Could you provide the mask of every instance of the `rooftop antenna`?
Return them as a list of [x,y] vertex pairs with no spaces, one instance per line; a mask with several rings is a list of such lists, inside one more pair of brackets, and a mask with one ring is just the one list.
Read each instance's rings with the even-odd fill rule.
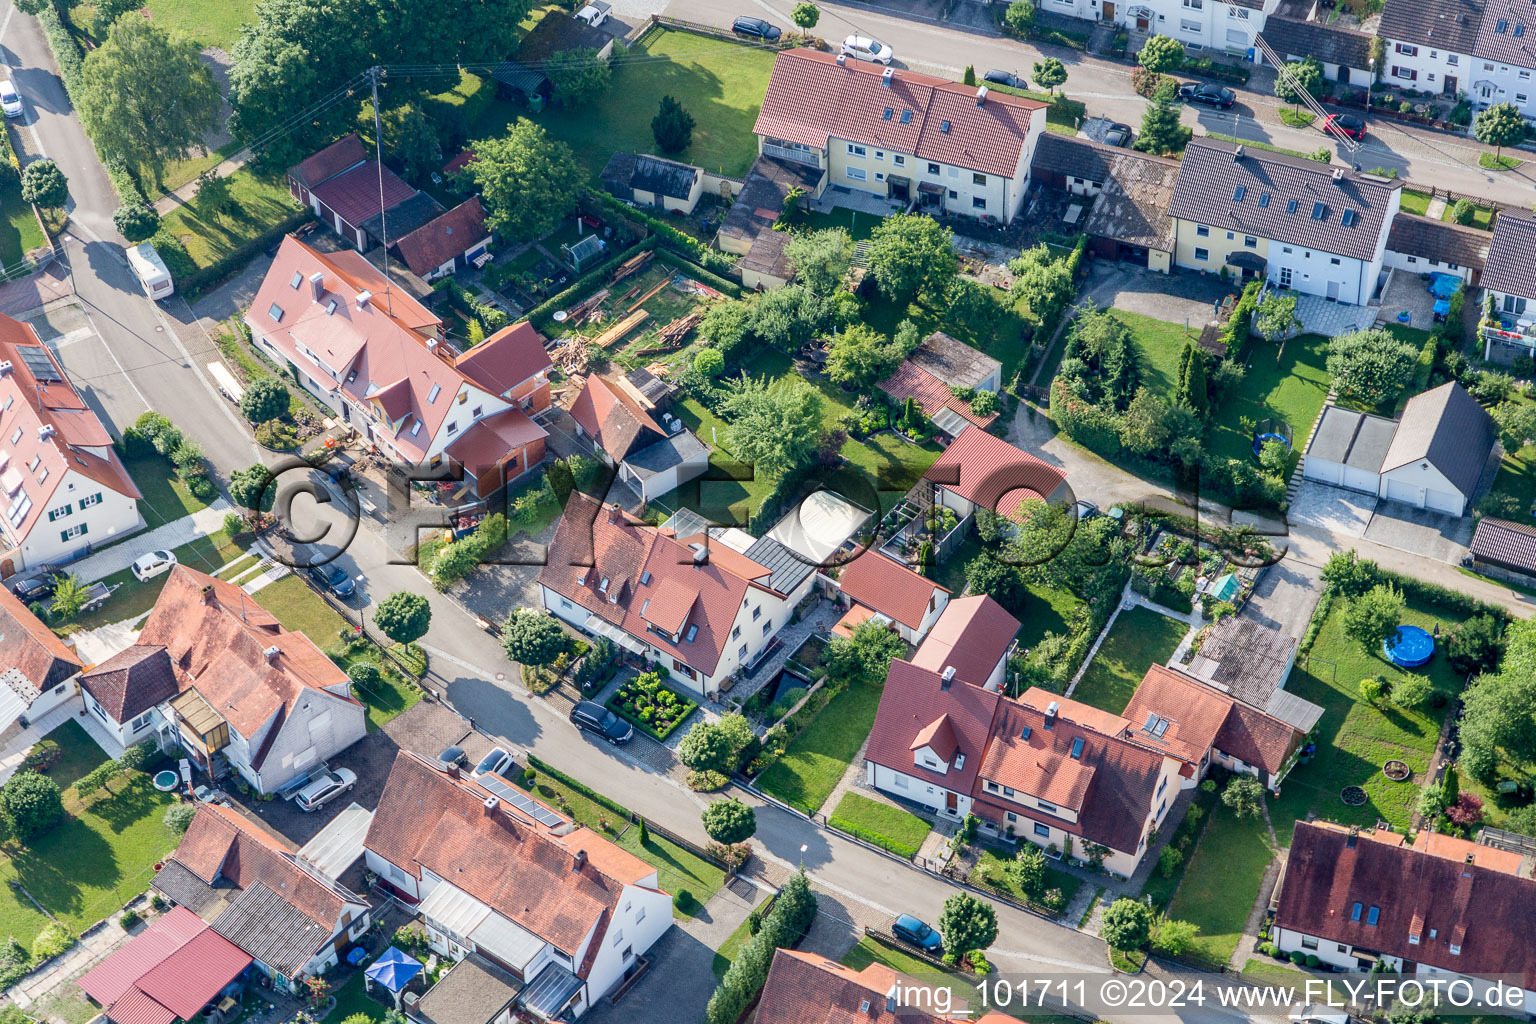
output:
[[391,290],[388,272],[388,229],[387,212],[384,207],[384,190],[382,176],[382,133],[378,86],[382,71],[381,66],[375,65],[368,70],[371,85],[373,112],[375,127],[376,164],[378,181],[379,201],[381,212],[382,271],[384,280],[384,306],[386,313],[392,315]]

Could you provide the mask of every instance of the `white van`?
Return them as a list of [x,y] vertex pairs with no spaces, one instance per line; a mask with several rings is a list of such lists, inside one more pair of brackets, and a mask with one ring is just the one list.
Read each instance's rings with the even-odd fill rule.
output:
[[144,242],[134,246],[130,246],[126,251],[129,264],[149,297],[155,300],[166,298],[174,293],[174,285],[170,274],[161,256],[150,242]]

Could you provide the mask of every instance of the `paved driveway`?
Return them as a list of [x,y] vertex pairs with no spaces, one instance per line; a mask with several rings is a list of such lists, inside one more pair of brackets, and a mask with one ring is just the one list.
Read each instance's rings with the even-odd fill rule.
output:
[[1438,512],[1416,509],[1397,502],[1382,501],[1378,505],[1364,533],[1366,539],[1437,561],[1455,563],[1467,553],[1474,526],[1471,517],[1458,517]]
[[1294,525],[1317,527],[1336,536],[1359,537],[1364,535],[1378,500],[1373,496],[1328,485],[1315,481],[1304,481],[1298,489],[1290,505],[1288,520]]
[[1082,293],[1101,307],[1114,307],[1149,316],[1172,323],[1182,323],[1187,319],[1190,325],[1197,328],[1213,319],[1215,303],[1238,289],[1215,276],[1186,273],[1162,274],[1116,262],[1094,260]]
[[1320,570],[1295,559],[1285,559],[1263,571],[1242,614],[1262,624],[1287,634],[1299,640],[1304,634],[1322,590]]

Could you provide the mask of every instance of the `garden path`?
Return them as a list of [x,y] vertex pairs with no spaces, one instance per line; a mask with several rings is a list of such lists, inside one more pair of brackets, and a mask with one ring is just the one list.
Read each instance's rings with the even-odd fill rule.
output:
[[1243,933],[1228,962],[1235,969],[1240,971],[1249,959],[1253,957],[1256,947],[1264,939],[1260,934],[1271,897],[1283,865],[1284,852],[1280,850],[1268,809],[1268,800],[1260,803],[1271,848],[1276,853],[1266,868],[1256,899],[1245,924]]

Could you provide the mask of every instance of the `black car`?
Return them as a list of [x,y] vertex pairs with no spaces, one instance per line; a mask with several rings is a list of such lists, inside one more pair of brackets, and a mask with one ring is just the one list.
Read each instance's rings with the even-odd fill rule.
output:
[[1235,92],[1229,88],[1213,83],[1189,83],[1179,87],[1178,94],[1180,99],[1190,102],[1222,108],[1230,108],[1235,101]]
[[744,16],[735,19],[732,29],[735,33],[758,38],[771,42],[778,40],[782,34],[781,29],[760,18]]
[[612,711],[593,701],[581,701],[576,704],[570,713],[569,720],[580,729],[597,734],[612,744],[620,744],[628,742],[633,736],[633,726]]
[[1129,145],[1133,138],[1132,129],[1127,124],[1115,122],[1111,124],[1105,132],[1103,141],[1107,146],[1122,147]]
[[322,564],[313,566],[308,569],[309,576],[320,586],[328,590],[343,601],[350,599],[356,592],[356,582],[344,571],[332,561]]
[[1028,89],[1028,84],[1024,77],[1011,72],[995,69],[987,71],[983,77],[984,82],[1020,89]]
[[464,750],[458,746],[448,746],[435,759],[434,765],[439,771],[448,772],[453,769],[467,764],[467,759]]
[[29,603],[47,598],[55,592],[59,579],[66,574],[61,571],[49,568],[34,569],[30,574],[11,585],[11,592],[22,601]]

